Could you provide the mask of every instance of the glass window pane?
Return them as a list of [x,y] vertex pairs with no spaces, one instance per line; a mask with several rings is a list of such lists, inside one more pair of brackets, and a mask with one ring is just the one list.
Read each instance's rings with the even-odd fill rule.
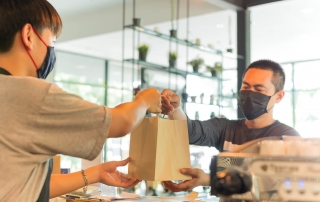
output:
[[296,120],[296,124],[295,128],[297,129],[301,136],[306,137],[320,137],[320,109],[318,106],[320,102],[320,90],[310,90],[308,91],[299,91],[297,92],[295,97],[296,101],[295,114]]
[[303,90],[316,89],[320,88],[320,84],[319,80],[320,76],[320,61],[311,61],[313,62],[296,63],[294,67],[294,71],[295,77],[294,76],[295,87],[296,89]]
[[[128,102],[133,100],[133,92],[128,90],[123,90],[123,91],[119,89],[109,88],[108,89],[107,102],[107,106],[110,107],[114,107],[118,105],[123,102]],[[122,100],[122,93],[123,95],[123,101]]]
[[111,87],[121,89],[122,87],[122,74],[124,74],[123,88],[126,89],[131,90],[133,85],[133,76],[132,76],[134,73],[134,80],[137,80],[137,73],[136,69],[133,73],[133,67],[126,64],[126,66],[124,66],[124,72],[122,72],[122,63],[118,62],[114,62],[112,61],[108,63],[108,87]]
[[285,92],[285,95],[283,99],[282,99],[280,103],[276,103],[274,107],[274,118],[279,121],[290,126],[293,126],[293,118],[292,97],[292,93],[290,92]]
[[105,85],[105,62],[104,60],[76,54],[57,51],[56,72],[54,80],[57,81],[64,81],[77,83],[92,84]]
[[105,89],[104,87],[100,87],[88,85],[75,84],[69,83],[60,82],[56,82],[57,85],[66,91],[80,96],[81,97],[85,100],[90,102],[102,105],[106,104],[105,103]]
[[286,91],[288,91],[292,90],[293,86],[292,75],[292,64],[284,64],[286,65],[281,65],[284,71],[285,75],[285,81],[284,90]]

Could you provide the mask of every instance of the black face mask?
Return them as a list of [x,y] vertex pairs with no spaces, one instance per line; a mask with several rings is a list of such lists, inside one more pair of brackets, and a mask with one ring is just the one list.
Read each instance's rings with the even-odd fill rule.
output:
[[243,90],[239,92],[239,97],[238,99],[240,108],[244,115],[248,120],[252,120],[255,119],[268,112],[267,107],[269,101],[272,96],[270,96],[259,93],[249,90]]

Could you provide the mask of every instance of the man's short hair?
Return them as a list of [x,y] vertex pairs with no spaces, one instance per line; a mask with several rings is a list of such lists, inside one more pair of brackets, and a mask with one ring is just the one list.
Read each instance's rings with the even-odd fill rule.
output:
[[11,48],[13,44],[16,34],[22,29],[25,24],[29,23],[40,33],[46,28],[50,29],[55,35],[59,35],[62,29],[62,22],[60,17],[58,13],[50,3],[46,0],[0,0],[0,53],[8,52]]
[[275,92],[277,92],[284,89],[285,79],[285,74],[281,65],[273,61],[269,60],[259,60],[250,64],[246,70],[245,71],[243,75],[244,78],[244,76],[248,70],[254,68],[258,69],[269,70],[273,72],[273,77],[271,82],[272,82],[275,87]]

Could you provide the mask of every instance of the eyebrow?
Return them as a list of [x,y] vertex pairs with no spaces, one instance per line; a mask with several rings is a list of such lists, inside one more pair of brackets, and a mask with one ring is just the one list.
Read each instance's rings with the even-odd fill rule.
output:
[[[265,86],[261,84],[256,84],[252,86],[256,88],[258,87],[261,87],[266,89],[266,86]],[[242,83],[246,85],[251,86],[250,84],[244,81]]]

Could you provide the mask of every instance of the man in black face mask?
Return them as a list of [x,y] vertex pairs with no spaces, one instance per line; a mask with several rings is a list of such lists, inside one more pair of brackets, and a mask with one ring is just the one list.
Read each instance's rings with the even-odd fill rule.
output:
[[[274,136],[299,136],[298,132],[294,129],[274,119],[273,114],[274,105],[282,100],[285,94],[283,90],[285,81],[285,75],[283,69],[278,63],[268,60],[259,60],[249,65],[244,74],[241,88],[239,93],[238,104],[243,113],[246,118],[237,120],[230,120],[223,118],[213,118],[206,121],[190,120],[181,109],[180,104],[180,96],[169,90],[162,91],[162,112],[168,114],[169,118],[182,119],[188,119],[189,140],[190,144],[204,146],[212,146],[216,148],[221,152],[233,150],[238,146],[252,140],[265,137]],[[186,168],[181,170],[182,173],[193,177],[192,179],[179,184],[175,184],[169,181],[162,184],[171,191],[186,191],[198,186],[210,186],[210,176],[199,169],[194,169]]]

